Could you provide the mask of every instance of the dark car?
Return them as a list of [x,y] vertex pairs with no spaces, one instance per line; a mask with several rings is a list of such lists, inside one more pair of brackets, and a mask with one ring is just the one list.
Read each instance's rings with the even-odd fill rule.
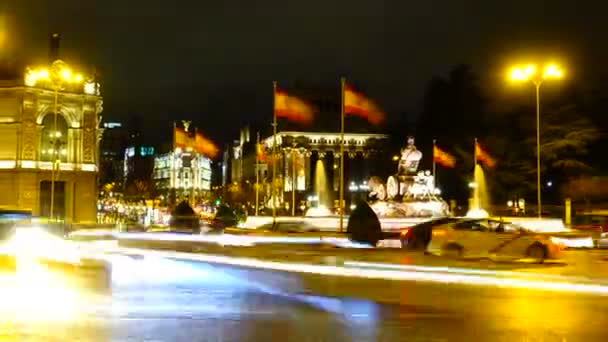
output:
[[449,223],[460,221],[461,218],[447,217],[430,220],[401,230],[400,239],[402,247],[403,248],[418,250],[425,250],[431,240],[433,227]]

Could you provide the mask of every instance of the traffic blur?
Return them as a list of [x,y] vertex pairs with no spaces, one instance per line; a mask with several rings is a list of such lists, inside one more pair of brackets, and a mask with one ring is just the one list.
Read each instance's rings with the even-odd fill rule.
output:
[[552,242],[550,235],[535,233],[510,223],[489,219],[460,220],[462,221],[444,223],[433,228],[431,240],[427,248],[428,253],[464,257],[514,258],[515,259],[528,258],[541,263],[546,259],[556,259],[560,257],[562,247]]

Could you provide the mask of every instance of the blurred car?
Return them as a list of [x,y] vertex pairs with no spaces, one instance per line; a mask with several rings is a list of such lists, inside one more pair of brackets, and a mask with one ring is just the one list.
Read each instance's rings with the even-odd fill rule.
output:
[[319,228],[310,224],[310,223],[303,221],[295,221],[281,221],[273,223],[264,224],[256,228],[255,232],[282,233],[298,233],[315,232],[319,232]]
[[436,226],[432,230],[432,236],[427,249],[430,253],[456,257],[469,256],[475,256],[501,258],[529,258],[541,263],[547,259],[553,259],[558,258],[561,250],[560,246],[552,242],[549,235],[535,233],[513,224],[497,220],[487,219],[466,219],[455,222],[450,222]]
[[16,210],[1,208],[0,211],[0,241],[6,240],[13,236],[17,224],[31,224],[32,218],[32,214],[30,211]]
[[448,217],[433,219],[432,220],[417,224],[411,227],[407,227],[400,230],[399,240],[401,241],[401,247],[404,248],[418,250],[425,250],[430,241],[433,228],[437,226],[449,223],[457,222],[461,220],[460,218]]
[[598,240],[597,247],[600,248],[608,248],[608,232],[604,233],[603,232]]
[[571,228],[576,230],[596,232],[601,234],[602,233],[608,232],[608,210],[599,210],[597,211],[591,211],[578,213],[574,216]]

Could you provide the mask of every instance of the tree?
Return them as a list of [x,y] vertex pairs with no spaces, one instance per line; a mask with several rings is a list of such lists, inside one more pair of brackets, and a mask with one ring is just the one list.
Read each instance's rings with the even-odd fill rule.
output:
[[[438,169],[438,181],[445,197],[449,199],[455,199],[461,202],[466,202],[470,194],[467,186],[473,174],[473,158],[474,138],[484,138],[487,133],[487,114],[486,109],[487,101],[479,85],[478,77],[469,65],[457,65],[450,72],[447,77],[434,77],[429,83],[424,96],[422,112],[418,119],[415,133],[419,148],[430,153],[432,146],[432,142],[435,138],[440,146],[447,146],[449,151],[458,158],[456,168],[445,171]],[[423,167],[430,167],[431,158],[424,158],[427,164]]]
[[148,199],[152,197],[153,187],[150,180],[140,179],[136,179],[128,185],[125,190],[125,197],[135,200]]
[[589,145],[599,137],[599,131],[584,114],[580,113],[574,105],[561,106],[555,110],[544,113],[544,116],[541,139],[541,158],[545,163],[544,170],[549,170],[554,169],[559,170],[568,176],[576,175],[582,172],[590,171],[593,168],[585,162],[581,157],[587,153]]
[[[512,199],[516,197],[534,197],[537,189],[536,140],[536,117],[532,108],[522,108],[509,113],[503,113],[493,122],[492,149],[498,157],[498,164],[489,179],[493,184],[495,199],[502,201]],[[600,135],[597,128],[575,104],[566,104],[553,107],[549,105],[541,114],[540,120],[541,154],[541,171],[543,178],[541,184],[546,184],[547,179],[558,180],[564,184],[573,178],[589,173],[592,169],[585,159],[589,147]]]

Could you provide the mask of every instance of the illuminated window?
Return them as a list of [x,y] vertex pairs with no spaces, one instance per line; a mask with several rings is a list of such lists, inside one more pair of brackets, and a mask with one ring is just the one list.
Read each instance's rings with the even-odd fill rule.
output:
[[54,115],[50,114],[45,116],[42,122],[43,127],[42,132],[40,150],[40,160],[45,161],[59,160],[63,162],[67,162],[67,144],[68,126],[66,121],[62,115],[57,115],[56,127],[55,128]]

